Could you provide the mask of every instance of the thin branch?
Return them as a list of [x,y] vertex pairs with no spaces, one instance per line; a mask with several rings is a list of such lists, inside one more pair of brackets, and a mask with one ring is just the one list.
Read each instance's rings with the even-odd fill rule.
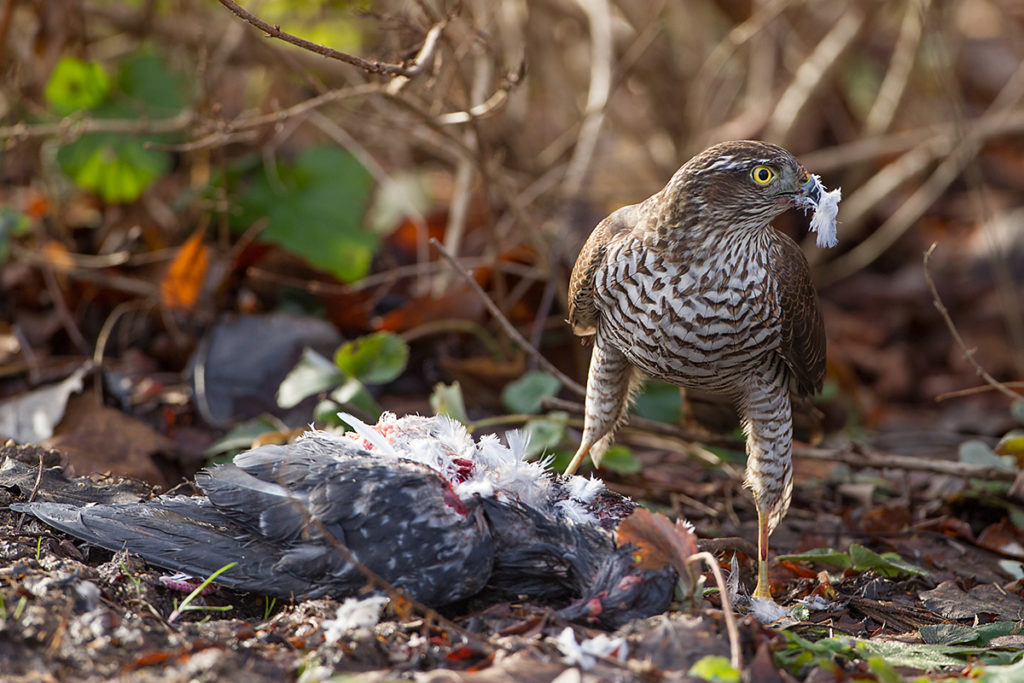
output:
[[878,452],[861,448],[854,450],[822,449],[805,447],[793,449],[793,455],[798,458],[841,463],[857,469],[900,469],[906,471],[916,471],[990,481],[1014,481],[1016,472],[977,464],[946,460],[940,460]]
[[687,564],[695,562],[703,562],[710,568],[717,584],[722,605],[721,610],[725,621],[731,656],[730,664],[737,671],[742,671],[742,656],[739,639],[739,633],[725,581],[717,559],[709,552],[699,552],[686,559]]
[[71,141],[88,133],[106,132],[139,135],[179,132],[195,125],[198,137],[188,144],[188,148],[195,149],[212,146],[223,137],[225,145],[239,133],[266,125],[277,124],[335,101],[385,92],[382,85],[370,83],[332,90],[274,112],[243,115],[229,121],[201,119],[189,108],[170,118],[153,120],[125,119],[88,119],[76,114],[52,123],[32,124],[19,123],[9,126],[0,127],[0,140],[20,140],[41,137],[59,136],[62,140]]
[[858,35],[867,18],[866,14],[854,5],[846,9],[833,27],[822,39],[797,70],[790,85],[780,98],[771,117],[766,134],[766,138],[785,142],[797,124],[800,114],[810,100],[814,92],[821,86],[828,72]]
[[57,136],[64,140],[73,140],[85,134],[104,132],[142,135],[175,132],[185,129],[196,121],[196,115],[192,110],[186,108],[171,118],[151,120],[143,119],[92,119],[76,114],[51,123],[31,124],[21,123],[0,127],[0,141]]
[[613,50],[611,14],[607,0],[576,0],[587,16],[591,38],[590,79],[586,108],[572,156],[566,169],[564,185],[564,195],[571,200],[575,199],[581,188],[595,151],[612,85]]
[[[934,401],[939,402],[954,398],[957,398],[984,393],[995,390],[995,387],[987,384],[983,385],[945,392],[936,396]],[[1024,381],[1010,381],[1001,383],[1005,387],[1013,389],[1024,389]],[[1024,394],[1020,394],[1020,399],[1024,401]]]
[[883,132],[889,128],[907,87],[923,32],[924,16],[930,8],[931,0],[913,0],[907,4],[897,43],[887,71],[871,109],[865,119],[864,130],[865,135],[873,135]]
[[431,238],[430,242],[467,282],[502,326],[511,339],[524,351],[537,360],[540,365],[561,381],[563,385],[578,395],[585,395],[587,391],[584,387],[561,371],[528,342],[502,312],[466,269],[435,238]]
[[989,385],[1015,402],[1022,400],[1022,396],[1006,387],[987,372],[974,357],[974,351],[967,347],[940,297],[930,272],[929,265],[930,258],[937,246],[934,242],[924,254],[923,259],[924,273],[932,296],[933,302],[946,324],[955,342],[962,352],[964,357],[974,368],[977,374]]
[[425,69],[425,65],[432,60],[446,21],[439,22],[429,30],[425,38],[423,47],[409,65],[389,63],[376,60],[369,60],[342,52],[298,37],[281,30],[279,26],[269,24],[247,11],[232,0],[219,0],[220,3],[240,18],[262,31],[270,37],[276,38],[301,48],[357,67],[371,73],[409,77],[418,75]]
[[[856,469],[899,469],[907,471],[918,471],[992,481],[1014,481],[1015,472],[982,465],[901,455],[873,450],[863,446],[855,445],[851,448],[840,448],[830,449],[794,446],[792,455],[796,458],[842,463]],[[633,430],[681,440],[690,443],[696,442],[725,447],[734,447],[742,442],[730,438],[699,433],[668,424],[648,420],[635,415],[630,415],[623,431]],[[555,398],[545,398],[542,402],[542,407],[559,409],[581,413],[583,405]],[[1014,394],[1014,398],[1019,400],[1023,397]]]

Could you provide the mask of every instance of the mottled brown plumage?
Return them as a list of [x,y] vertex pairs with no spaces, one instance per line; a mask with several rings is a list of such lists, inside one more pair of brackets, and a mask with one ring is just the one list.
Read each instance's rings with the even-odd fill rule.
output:
[[766,571],[768,537],[788,508],[792,489],[791,458],[792,439],[791,394],[810,395],[821,389],[825,367],[825,340],[823,324],[805,255],[791,239],[771,228],[770,221],[803,198],[820,193],[820,186],[785,149],[762,142],[736,141],[713,146],[684,165],[661,191],[639,204],[617,210],[597,226],[580,252],[569,285],[569,320],[576,334],[594,340],[587,392],[583,442],[568,470],[573,472],[588,453],[598,465],[626,413],[631,392],[644,376],[726,396],[737,406],[747,435],[747,486],[753,491],[759,514],[759,578],[755,596],[769,596]]

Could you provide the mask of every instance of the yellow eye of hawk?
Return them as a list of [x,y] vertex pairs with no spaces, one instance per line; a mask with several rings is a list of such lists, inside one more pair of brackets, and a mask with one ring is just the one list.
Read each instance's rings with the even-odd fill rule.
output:
[[765,185],[772,181],[777,175],[775,171],[768,167],[763,165],[758,165],[752,169],[751,174],[752,179],[757,183],[761,185]]

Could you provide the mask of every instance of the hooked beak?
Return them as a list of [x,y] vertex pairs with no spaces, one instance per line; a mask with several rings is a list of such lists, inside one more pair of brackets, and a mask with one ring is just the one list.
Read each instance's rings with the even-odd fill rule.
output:
[[813,204],[817,205],[821,198],[821,187],[819,182],[805,170],[801,166],[802,176],[805,180],[799,189],[796,195],[808,198]]

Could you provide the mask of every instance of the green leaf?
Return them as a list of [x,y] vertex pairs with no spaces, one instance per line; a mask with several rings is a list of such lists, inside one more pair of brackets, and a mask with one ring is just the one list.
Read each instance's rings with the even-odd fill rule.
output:
[[884,658],[878,657],[872,657],[868,659],[868,667],[876,676],[880,683],[905,683],[904,677],[888,662]]
[[320,146],[305,149],[294,164],[279,163],[271,169],[266,169],[256,178],[238,203],[239,213],[231,220],[236,229],[243,230],[260,221],[267,222],[261,238],[305,258],[311,264],[346,282],[356,281],[366,274],[378,244],[377,235],[363,226],[363,217],[371,185],[371,177],[364,167],[351,155],[334,147]]
[[405,370],[408,361],[409,349],[405,341],[392,332],[376,332],[343,344],[336,352],[334,362],[346,375],[357,379],[366,384],[381,384],[394,380]]
[[348,378],[342,385],[330,393],[329,397],[334,401],[343,406],[352,407],[367,415],[373,416],[375,422],[382,412],[381,408],[362,382],[355,378]]
[[984,442],[977,440],[969,440],[960,444],[959,451],[959,458],[961,462],[998,468],[1012,471],[1015,467],[1015,462],[1013,458],[1008,456],[1002,457],[998,455]]
[[317,424],[344,427],[345,425],[338,413],[341,411],[341,406],[329,398],[318,402],[313,412],[313,419]]
[[562,385],[559,380],[549,373],[541,371],[529,371],[521,377],[505,386],[501,395],[504,406],[513,413],[534,414],[540,412],[542,398],[554,396]]
[[660,422],[671,424],[678,424],[681,416],[682,396],[679,387],[665,383],[647,382],[643,392],[637,396],[632,412],[642,417]]
[[117,79],[118,91],[134,103],[134,108],[151,117],[168,117],[177,114],[185,105],[186,81],[182,75],[168,68],[160,56],[153,52],[143,51],[131,54],[120,66]]
[[435,415],[444,415],[457,420],[463,424],[468,424],[469,420],[465,406],[462,391],[459,382],[455,381],[450,386],[440,382],[435,385],[429,400]]
[[151,184],[165,173],[170,165],[170,156],[165,152],[145,149],[141,140],[123,137],[112,133],[97,133],[84,135],[76,141],[61,147],[57,153],[57,161],[62,171],[73,179],[78,185],[99,195],[106,203],[131,202],[138,198]]
[[850,556],[846,553],[835,550],[831,548],[817,548],[803,553],[778,556],[777,561],[821,563],[831,565],[841,569],[845,569],[851,566]]
[[261,416],[235,425],[230,431],[207,448],[203,454],[209,458],[222,458],[250,448],[255,440],[261,435],[280,430],[280,425],[273,417]]
[[853,569],[860,571],[872,569],[882,576],[890,578],[905,574],[924,576],[928,575],[927,570],[902,560],[897,553],[885,553],[880,555],[859,544],[851,544],[850,549],[850,557]]
[[529,438],[527,456],[534,456],[556,447],[563,439],[568,418],[568,414],[560,411],[553,411],[546,416],[532,419],[525,424],[524,428]]
[[714,683],[739,683],[741,676],[739,671],[732,667],[728,658],[722,656],[706,655],[696,662],[690,669],[687,675]]
[[1001,456],[1015,456],[1024,455],[1024,430],[1012,430],[1002,437],[994,449],[995,453]]
[[277,393],[277,402],[279,406],[286,409],[296,406],[308,397],[335,387],[346,381],[346,376],[329,360],[312,350],[307,348],[303,352],[299,361],[280,384]]
[[1007,666],[987,666],[981,668],[981,676],[973,679],[979,683],[1018,683],[1024,679],[1024,660]]
[[97,106],[107,98],[111,89],[111,80],[98,62],[88,62],[72,57],[63,57],[56,65],[45,87],[44,95],[50,106],[60,113],[65,114]]
[[1018,622],[994,622],[972,628],[953,623],[930,625],[921,627],[920,634],[923,641],[927,644],[949,645],[968,644],[987,647],[994,638],[1010,635],[1018,635],[1024,632],[1024,625]]
[[1024,423],[1024,400],[1017,400],[1012,403],[1010,408],[1011,416],[1018,422]]
[[628,447],[621,445],[614,445],[610,447],[601,460],[601,468],[606,469],[619,474],[634,474],[642,470],[642,465],[636,457]]
[[905,667],[928,671],[951,666],[963,666],[963,660],[952,657],[951,654],[967,654],[972,649],[947,646],[908,644],[902,642],[876,639],[872,640],[853,639],[856,644],[856,650],[860,653],[883,658],[890,667]]

